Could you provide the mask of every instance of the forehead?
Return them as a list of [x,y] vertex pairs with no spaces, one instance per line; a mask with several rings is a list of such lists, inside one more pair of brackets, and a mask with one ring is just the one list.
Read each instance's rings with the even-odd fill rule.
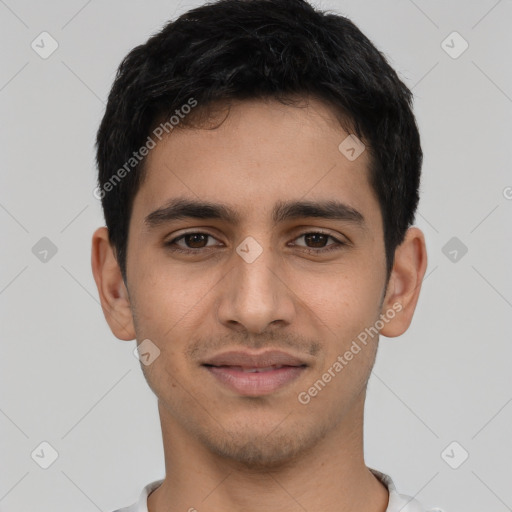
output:
[[233,103],[226,118],[227,110],[219,114],[219,122],[213,123],[214,129],[177,128],[164,138],[149,152],[145,164],[146,176],[135,198],[131,220],[140,224],[157,209],[163,207],[174,199],[185,199],[229,206],[232,219],[240,223],[266,218],[275,224],[277,208],[284,203],[301,202],[338,202],[358,212],[365,211],[367,217],[380,214],[377,202],[369,183],[368,168],[370,161],[369,153],[365,150],[353,161],[340,148],[349,135],[340,125],[334,113],[322,102],[312,99],[303,107],[286,106],[275,100],[253,100]]

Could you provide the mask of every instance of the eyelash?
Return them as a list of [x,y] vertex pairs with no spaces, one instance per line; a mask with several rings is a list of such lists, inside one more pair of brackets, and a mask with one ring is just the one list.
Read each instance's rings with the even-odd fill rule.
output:
[[[329,238],[333,239],[336,242],[324,248],[317,249],[299,246],[308,254],[321,254],[328,253],[335,250],[339,250],[348,244],[339,240],[328,233],[320,231],[307,231],[297,236],[296,239],[308,235],[316,234],[325,235]],[[164,243],[165,247],[174,252],[178,252],[184,254],[197,254],[208,248],[190,249],[185,249],[175,246],[174,244],[187,236],[194,235],[205,235],[212,238],[216,238],[214,236],[203,232],[190,232],[181,235],[169,241]]]

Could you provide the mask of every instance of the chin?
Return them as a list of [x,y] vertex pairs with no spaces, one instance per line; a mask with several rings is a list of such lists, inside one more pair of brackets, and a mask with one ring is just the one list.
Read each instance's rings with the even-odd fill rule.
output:
[[236,430],[224,430],[217,436],[205,436],[202,440],[209,450],[219,456],[246,469],[265,470],[281,468],[292,463],[307,451],[316,445],[325,435],[324,428],[306,432],[301,432],[297,429],[297,425],[288,425],[287,431],[278,428],[255,431],[254,426],[247,425]]

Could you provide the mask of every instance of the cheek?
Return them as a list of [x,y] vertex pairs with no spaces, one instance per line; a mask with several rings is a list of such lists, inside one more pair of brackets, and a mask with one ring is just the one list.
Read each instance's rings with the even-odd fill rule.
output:
[[297,294],[309,308],[313,315],[318,318],[320,328],[325,331],[331,343],[326,342],[327,347],[333,343],[339,351],[353,337],[357,336],[364,328],[373,323],[378,316],[381,288],[375,279],[361,268],[355,265],[350,267],[344,267],[342,271],[328,273],[305,279],[304,274],[296,281],[301,283]]
[[138,282],[133,294],[136,299],[134,314],[136,336],[139,341],[149,339],[159,348],[161,357],[154,364],[154,368],[147,368],[148,383],[158,395],[157,387],[164,383],[169,383],[174,376],[180,382],[185,379],[188,366],[185,351],[192,340],[204,331],[208,318],[212,316],[215,286],[221,286],[222,280],[203,271],[195,272],[171,269],[164,270],[161,266],[159,271],[154,265],[152,275],[146,272],[144,278]]
[[197,323],[194,319],[198,314],[198,307],[200,307],[201,290],[196,289],[192,294],[194,287],[184,278],[183,274],[179,277],[170,277],[162,274],[155,278],[158,273],[155,268],[154,276],[146,273],[145,278],[139,281],[134,292],[136,299],[134,310],[134,315],[136,335],[139,342],[148,339],[155,344],[159,352],[158,357],[148,365],[141,365],[146,381],[157,397],[173,407],[182,407],[181,399],[187,380],[187,368],[184,356],[184,350],[197,328]]
[[141,261],[140,266],[145,268],[134,281],[134,294],[136,298],[136,308],[140,327],[148,328],[161,334],[175,326],[178,330],[181,323],[186,323],[189,318],[194,316],[194,312],[204,307],[205,301],[208,297],[208,293],[215,285],[218,280],[208,277],[211,273],[191,268],[185,270],[182,266],[176,266],[160,261]]
[[324,415],[326,410],[330,410],[334,418],[344,414],[348,407],[360,394],[364,389],[375,360],[378,339],[376,335],[370,336],[366,330],[373,325],[378,317],[378,304],[380,295],[372,283],[351,278],[339,276],[323,283],[321,292],[310,293],[305,301],[314,313],[314,320],[318,327],[319,340],[323,345],[324,356],[321,364],[314,368],[297,398],[300,404],[309,403],[312,410]]

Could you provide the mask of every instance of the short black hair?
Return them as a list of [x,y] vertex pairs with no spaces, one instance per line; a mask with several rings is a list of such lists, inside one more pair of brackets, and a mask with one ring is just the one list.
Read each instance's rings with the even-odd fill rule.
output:
[[402,243],[408,227],[413,223],[418,202],[422,157],[419,133],[412,110],[412,93],[399,78],[384,56],[348,18],[338,14],[318,10],[304,0],[218,0],[190,10],[164,26],[162,30],[128,53],[119,66],[96,139],[98,174],[98,187],[94,194],[101,199],[110,241],[126,284],[126,254],[129,224],[134,198],[144,179],[144,156],[163,130],[169,133],[173,128],[189,126],[199,118],[201,123],[215,107],[236,100],[273,98],[287,104],[293,104],[293,98],[315,97],[330,106],[345,131],[355,135],[365,144],[370,156],[370,180],[382,212],[388,279],[393,264],[396,247]]

